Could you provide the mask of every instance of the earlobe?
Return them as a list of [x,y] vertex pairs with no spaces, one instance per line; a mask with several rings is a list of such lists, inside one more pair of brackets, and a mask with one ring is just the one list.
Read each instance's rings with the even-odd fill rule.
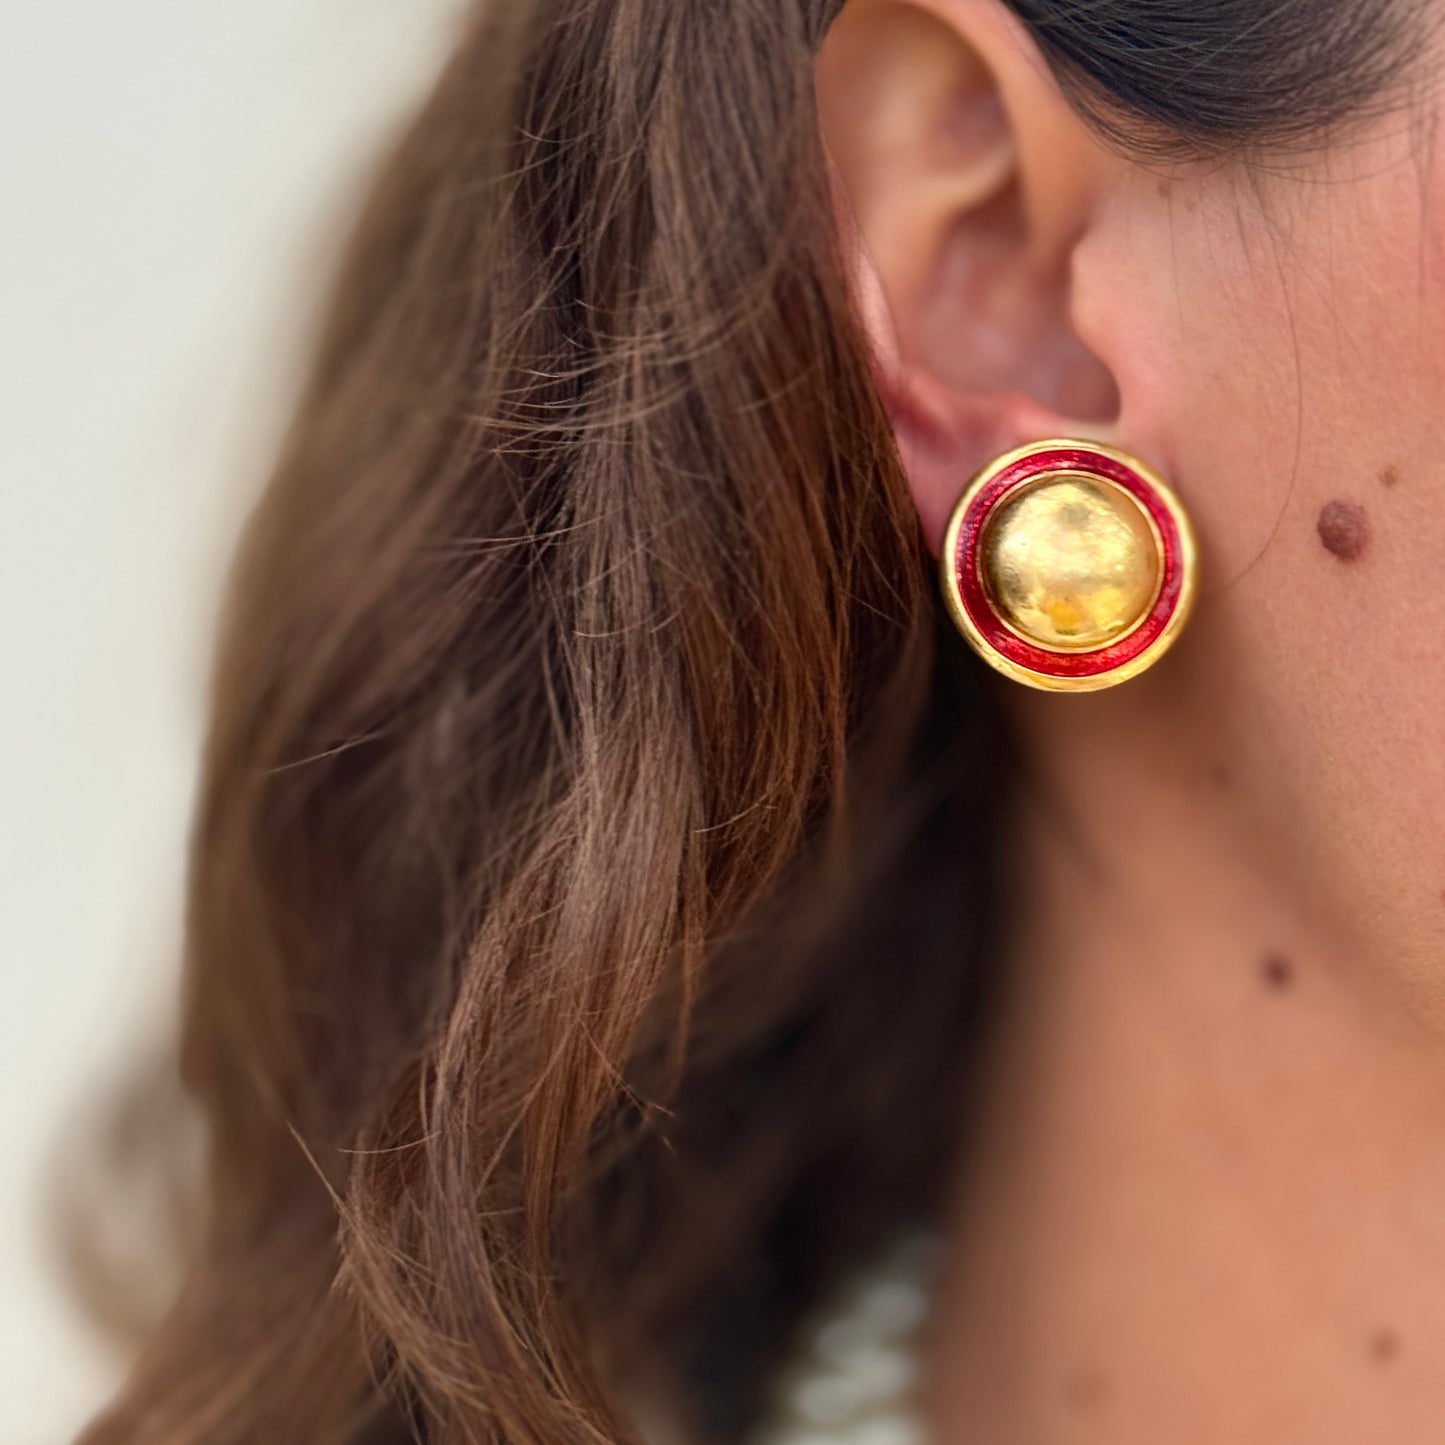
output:
[[818,87],[823,134],[836,172],[845,242],[853,259],[857,297],[874,346],[880,387],[889,406],[926,538],[936,552],[950,513],[967,481],[989,458],[1040,437],[1070,435],[1109,441],[1119,402],[1111,375],[1075,334],[1071,321],[1071,256],[1084,228],[1088,182],[1068,152],[1091,158],[1096,150],[1036,53],[996,0],[849,0],[819,54]]

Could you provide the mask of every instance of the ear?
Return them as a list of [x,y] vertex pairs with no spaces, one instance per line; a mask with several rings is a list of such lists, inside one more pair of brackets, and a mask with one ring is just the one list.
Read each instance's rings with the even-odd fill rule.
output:
[[1063,435],[1110,441],[1120,399],[1110,371],[1080,340],[1071,321],[1073,257],[1087,233],[1092,205],[1117,162],[1095,139],[1067,104],[1026,30],[995,0],[849,0],[826,40],[818,62],[818,99],[861,305],[873,341],[878,372],[928,543],[937,552],[950,512],[971,476],[992,457],[1032,440]]

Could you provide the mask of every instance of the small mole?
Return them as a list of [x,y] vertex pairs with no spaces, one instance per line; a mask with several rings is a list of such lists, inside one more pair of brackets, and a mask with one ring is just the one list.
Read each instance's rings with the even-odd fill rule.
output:
[[1381,482],[1387,488],[1395,488],[1399,483],[1400,479],[1398,470],[1395,466],[1391,465],[1385,468],[1381,474]]
[[1158,195],[1163,199],[1167,199],[1171,197],[1173,188],[1172,183],[1166,180],[1158,182]]
[[1106,1405],[1110,1394],[1110,1382],[1102,1372],[1097,1370],[1083,1370],[1068,1379],[1065,1388],[1065,1401],[1071,1409],[1080,1413],[1092,1412]]
[[1399,1336],[1392,1330],[1386,1328],[1376,1331],[1370,1341],[1370,1356],[1375,1365],[1384,1366],[1394,1363],[1399,1357],[1401,1350],[1401,1342]]
[[1363,555],[1369,543],[1369,524],[1367,515],[1361,506],[1337,499],[1329,503],[1321,510],[1317,523],[1317,530],[1322,545],[1334,556],[1343,561],[1354,561]]
[[1216,790],[1223,792],[1229,792],[1233,785],[1233,774],[1228,765],[1222,762],[1218,762],[1209,769],[1209,780]]
[[1295,971],[1292,962],[1283,953],[1275,952],[1266,956],[1260,967],[1260,977],[1266,988],[1276,992],[1285,992],[1292,988],[1295,981]]

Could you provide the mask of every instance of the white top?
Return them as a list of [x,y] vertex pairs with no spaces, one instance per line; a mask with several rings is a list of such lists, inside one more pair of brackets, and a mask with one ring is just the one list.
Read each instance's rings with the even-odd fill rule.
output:
[[928,1307],[939,1251],[938,1240],[925,1233],[911,1233],[899,1238],[883,1255],[849,1279],[827,1302],[805,1339],[804,1346],[779,1379],[773,1413],[748,1445],[924,1445],[920,1414],[917,1408],[918,1338]]

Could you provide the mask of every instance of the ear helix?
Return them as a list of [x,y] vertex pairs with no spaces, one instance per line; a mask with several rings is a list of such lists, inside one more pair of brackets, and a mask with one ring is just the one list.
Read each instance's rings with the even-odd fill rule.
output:
[[1031,444],[997,458],[972,480],[951,517],[942,552],[942,585],[952,618],[975,651],[996,670],[1027,686],[1055,692],[1088,692],[1113,687],[1145,672],[1171,648],[1188,619],[1198,586],[1198,548],[1188,516],[1167,483],[1142,461],[1114,448],[1080,440],[1052,439]]

